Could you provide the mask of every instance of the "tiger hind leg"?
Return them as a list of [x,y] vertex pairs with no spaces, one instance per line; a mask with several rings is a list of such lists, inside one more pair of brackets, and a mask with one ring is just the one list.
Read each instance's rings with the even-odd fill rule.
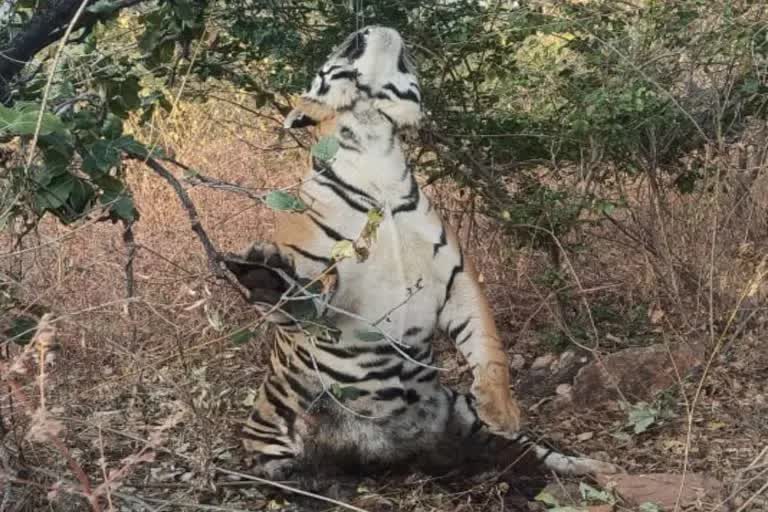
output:
[[538,466],[565,476],[581,476],[598,474],[614,474],[622,471],[618,466],[591,458],[566,455],[557,450],[544,446],[532,435],[521,431],[509,434],[490,431],[481,421],[475,409],[472,396],[449,390],[445,390],[452,395],[451,417],[446,432],[447,439],[455,442],[459,440],[464,459],[483,459],[487,462],[492,462],[502,467],[511,465],[518,461],[530,460]]
[[281,396],[282,387],[272,375],[264,382],[259,390],[254,406],[247,420],[242,426],[240,435],[244,449],[253,454],[253,470],[270,478],[285,478],[297,469],[304,450],[303,441],[304,422],[294,403]]

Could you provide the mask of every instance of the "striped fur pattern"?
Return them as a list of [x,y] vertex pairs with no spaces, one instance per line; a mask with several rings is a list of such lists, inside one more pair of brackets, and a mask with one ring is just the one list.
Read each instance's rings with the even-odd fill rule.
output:
[[[394,29],[370,26],[351,35],[331,56],[286,121],[287,127],[313,126],[317,135],[333,134],[341,147],[329,163],[314,158],[298,194],[311,207],[303,213],[283,213],[274,242],[254,244],[243,256],[230,256],[228,266],[251,292],[253,302],[278,327],[271,355],[269,372],[242,432],[245,449],[256,453],[259,468],[270,477],[279,476],[313,460],[329,461],[345,458],[359,465],[392,464],[419,457],[422,461],[454,463],[460,455],[497,450],[508,443],[529,448],[546,466],[563,473],[578,474],[611,470],[613,466],[544,449],[520,432],[521,412],[511,392],[507,358],[488,305],[469,259],[464,255],[455,236],[420,189],[407,164],[399,136],[403,127],[417,126],[421,117],[421,92],[403,41]],[[448,335],[470,365],[474,380],[469,394],[461,394],[440,384],[432,341],[439,331]],[[367,259],[349,258],[336,262],[329,257],[339,241],[356,241],[367,225],[372,208],[384,215]],[[324,313],[322,322],[331,328],[298,322],[298,301],[289,301],[278,310],[273,305],[313,280],[324,285],[314,301]]]

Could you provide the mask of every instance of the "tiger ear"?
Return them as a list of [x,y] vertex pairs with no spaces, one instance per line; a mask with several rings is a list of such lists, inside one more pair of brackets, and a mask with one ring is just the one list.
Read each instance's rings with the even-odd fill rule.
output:
[[320,124],[336,116],[336,111],[332,108],[324,104],[305,96],[300,96],[297,100],[294,107],[285,118],[284,125],[285,128],[301,128]]

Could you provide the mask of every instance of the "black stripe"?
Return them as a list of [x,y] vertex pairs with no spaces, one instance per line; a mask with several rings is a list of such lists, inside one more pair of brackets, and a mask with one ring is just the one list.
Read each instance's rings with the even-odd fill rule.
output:
[[389,401],[394,400],[398,398],[404,398],[405,393],[404,390],[405,389],[393,387],[388,387],[377,390],[373,399],[379,401]]
[[268,429],[278,431],[280,430],[278,425],[262,417],[260,411],[256,410],[253,410],[250,416],[248,421],[253,423],[267,428]]
[[287,383],[290,388],[295,394],[306,402],[311,402],[315,397],[301,382],[292,375],[288,373],[284,377]]
[[358,83],[357,86],[358,91],[362,92],[368,96],[369,98],[373,96],[372,90],[371,89],[369,85],[363,84]]
[[249,439],[261,442],[268,445],[273,444],[278,444],[282,446],[287,446],[283,443],[280,443],[278,439],[272,437],[262,436],[251,432],[245,429],[248,427],[244,427],[241,431],[241,436]]
[[287,357],[283,351],[283,350],[276,347],[274,350],[274,352],[277,358],[279,363],[284,367],[287,367],[288,363],[288,361]]
[[551,454],[556,452],[557,451],[552,448],[548,448],[545,454],[541,456],[537,455],[537,459],[542,462],[546,461],[546,460]]
[[413,368],[402,372],[400,376],[401,381],[409,381],[424,370],[428,370],[429,368],[419,365],[414,365]]
[[320,173],[322,177],[329,179],[344,189],[348,191],[361,196],[373,202],[377,202],[375,198],[363,190],[352,185],[351,185],[338,176],[330,165],[318,159],[313,157],[313,170],[318,173]]
[[314,371],[316,367],[320,373],[326,375],[337,382],[344,383],[351,383],[361,381],[357,377],[344,373],[338,371],[318,361],[314,361],[309,353],[299,347],[297,347],[296,353],[299,358],[307,367],[309,369]]
[[398,206],[392,210],[392,216],[400,212],[413,211],[418,207],[420,196],[419,192],[418,185],[412,174],[411,177],[411,187],[408,194],[400,198],[406,201],[405,203]]
[[343,236],[338,232],[320,221],[313,215],[309,213],[308,217],[321,229],[326,236],[336,241],[348,240],[350,241],[352,240]]
[[316,347],[318,349],[333,356],[343,359],[349,359],[357,357],[357,354],[347,349],[330,346],[323,344],[317,344]]
[[374,345],[358,345],[345,347],[350,351],[356,354],[363,354],[386,355],[394,355],[398,352],[393,348],[391,344],[385,343],[386,344]]
[[411,327],[406,330],[404,334],[406,336],[412,336],[418,334],[423,330],[422,327]]
[[387,83],[382,89],[388,90],[395,94],[399,99],[404,100],[412,101],[418,104],[420,100],[417,94],[412,90],[408,90],[404,92],[399,90],[391,83]]
[[397,123],[395,123],[394,119],[381,109],[377,109],[378,112],[390,122],[393,126],[397,126]]
[[398,66],[398,71],[402,73],[408,73],[408,70],[405,62],[404,47],[401,47],[400,54],[399,54],[397,66]]
[[453,267],[449,280],[446,287],[445,298],[446,304],[450,300],[451,290],[453,286],[455,278],[459,273],[463,272],[463,254],[460,259],[460,263]]
[[457,337],[468,325],[470,321],[470,319],[469,318],[454,328],[449,330],[449,336],[451,340],[455,341]]
[[412,389],[408,389],[405,394],[405,399],[408,404],[413,404],[419,401],[420,401],[421,398],[419,394],[416,390]]
[[319,179],[314,181],[319,185],[329,188],[343,201],[351,208],[355,210],[363,213],[367,213],[369,209],[361,204],[355,201],[346,194],[341,188],[337,186],[333,183],[321,181]]
[[258,455],[258,461],[261,463],[277,460],[282,460],[295,458],[295,453],[288,451],[284,454],[262,454],[264,453]]
[[349,59],[350,61],[354,61],[360,58],[366,50],[366,38],[361,33],[356,33],[351,38],[347,46],[340,56]]
[[330,80],[345,79],[353,81],[357,79],[358,75],[358,71],[354,70],[345,70],[336,73],[330,76]]
[[374,380],[385,380],[397,376],[401,373],[402,369],[402,362],[392,367],[377,371],[371,371],[365,374],[361,380],[361,381]]
[[433,245],[433,257],[437,255],[438,251],[447,244],[447,234],[444,226],[441,225],[441,232],[439,242]]
[[353,130],[346,126],[342,125],[339,130],[339,134],[341,139],[345,139],[350,141],[357,145],[360,145],[360,140],[355,134]]
[[321,77],[326,75],[332,72],[337,69],[338,69],[342,67],[339,65],[334,65],[332,66],[331,66],[327,69],[318,71],[318,75],[322,76]]
[[330,84],[326,81],[324,76],[320,76],[320,78],[321,82],[320,87],[317,92],[318,95],[322,96],[328,93],[330,89]]
[[471,329],[465,336],[465,337],[460,340],[456,342],[457,346],[460,346],[467,342],[472,336],[473,335],[473,331]]
[[417,379],[417,382],[422,383],[430,382],[434,380],[437,376],[437,370],[429,368],[428,373],[422,376]]
[[362,151],[360,149],[343,141],[343,140],[339,139],[338,142],[340,147],[348,151],[351,151],[359,153]]
[[267,386],[263,387],[265,399],[275,408],[275,412],[284,420],[288,430],[288,434],[289,438],[293,439],[294,430],[295,426],[296,414],[293,410],[286,406],[280,398],[274,394],[274,392]]
[[304,250],[293,244],[287,244],[286,247],[290,248],[302,256],[312,261],[320,262],[324,263],[329,264],[331,263],[331,259],[326,257],[322,257],[314,254],[310,252]]
[[376,368],[380,367],[385,366],[390,363],[393,359],[390,357],[382,357],[371,360],[359,363],[358,366],[362,368]]
[[431,345],[424,345],[419,352],[411,351],[416,353],[409,354],[412,358],[418,361],[423,362],[432,351]]
[[484,425],[480,420],[476,418],[473,423],[470,429],[469,436],[471,437],[478,433],[483,427]]
[[288,395],[285,389],[280,382],[275,379],[271,378],[267,380],[267,385],[271,385],[274,390],[279,394],[285,396],[283,397],[288,397]]
[[272,429],[257,428],[260,426],[252,423],[247,423],[241,428],[244,429],[246,428],[256,434],[260,434],[269,437],[281,436],[280,430]]

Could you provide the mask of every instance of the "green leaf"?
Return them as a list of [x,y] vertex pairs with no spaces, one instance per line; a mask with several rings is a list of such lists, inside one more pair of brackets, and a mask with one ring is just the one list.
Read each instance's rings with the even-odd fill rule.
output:
[[662,510],[660,506],[655,503],[651,502],[645,502],[641,504],[640,503],[638,510],[640,512],[662,512]]
[[252,339],[255,333],[249,329],[241,329],[232,333],[228,336],[229,340],[236,346],[242,345],[246,343]]
[[108,172],[120,163],[120,148],[115,144],[115,140],[100,139],[91,145],[83,148],[80,152],[83,157],[83,170],[93,176]]
[[265,197],[265,202],[268,207],[274,210],[281,211],[302,212],[308,208],[306,204],[300,198],[281,190],[273,190]]
[[330,387],[330,391],[335,397],[341,401],[354,400],[365,394],[365,391],[355,387],[351,386],[341,386],[337,383],[333,382]]
[[613,504],[615,500],[611,493],[603,490],[599,490],[583,482],[579,483],[579,489],[582,499],[589,502],[596,502],[600,504]]
[[116,139],[122,135],[123,131],[123,123],[122,119],[112,113],[108,113],[104,122],[101,129],[101,135],[108,139]]
[[[39,108],[35,108],[33,104],[26,103],[21,105],[17,104],[13,109],[5,107],[0,105],[0,134],[19,135],[32,135],[35,131],[40,113]],[[65,132],[66,128],[62,121],[52,113],[44,112],[42,117],[38,135],[47,135],[53,133]]]
[[555,507],[559,506],[559,501],[550,493],[546,491],[542,490],[540,493],[535,496],[534,500],[545,504],[551,506]]
[[386,336],[380,332],[374,331],[355,330],[355,334],[358,339],[362,341],[369,342],[374,342],[379,341],[386,338]]
[[65,225],[80,219],[90,206],[95,196],[95,191],[89,182],[81,179],[75,178],[75,184],[65,204],[51,212],[57,216]]
[[102,193],[99,199],[100,203],[105,205],[110,204],[110,213],[113,214],[113,220],[116,218],[131,221],[138,220],[139,216],[138,212],[135,207],[133,199],[130,194],[125,188],[124,184],[117,179],[107,175],[102,175],[93,181],[102,189]]
[[640,434],[644,432],[658,420],[660,411],[645,402],[638,402],[637,404],[630,406],[627,425],[632,426],[635,434]]
[[328,162],[335,156],[339,149],[339,142],[337,138],[333,136],[324,136],[318,140],[318,142],[311,147],[311,154],[320,160]]
[[38,321],[32,317],[26,316],[16,316],[10,323],[10,327],[4,330],[3,335],[8,338],[13,338],[14,342],[20,345],[26,345],[33,339]]
[[99,0],[85,9],[87,11],[96,14],[103,14],[110,13],[118,9],[120,7],[109,0]]
[[60,207],[66,202],[75,186],[75,178],[69,174],[65,174],[52,177],[46,184],[39,184],[35,194],[35,204],[40,210],[53,209]]
[[121,194],[111,206],[110,211],[115,213],[120,219],[126,220],[131,222],[137,220],[137,212],[132,196],[125,194]]

